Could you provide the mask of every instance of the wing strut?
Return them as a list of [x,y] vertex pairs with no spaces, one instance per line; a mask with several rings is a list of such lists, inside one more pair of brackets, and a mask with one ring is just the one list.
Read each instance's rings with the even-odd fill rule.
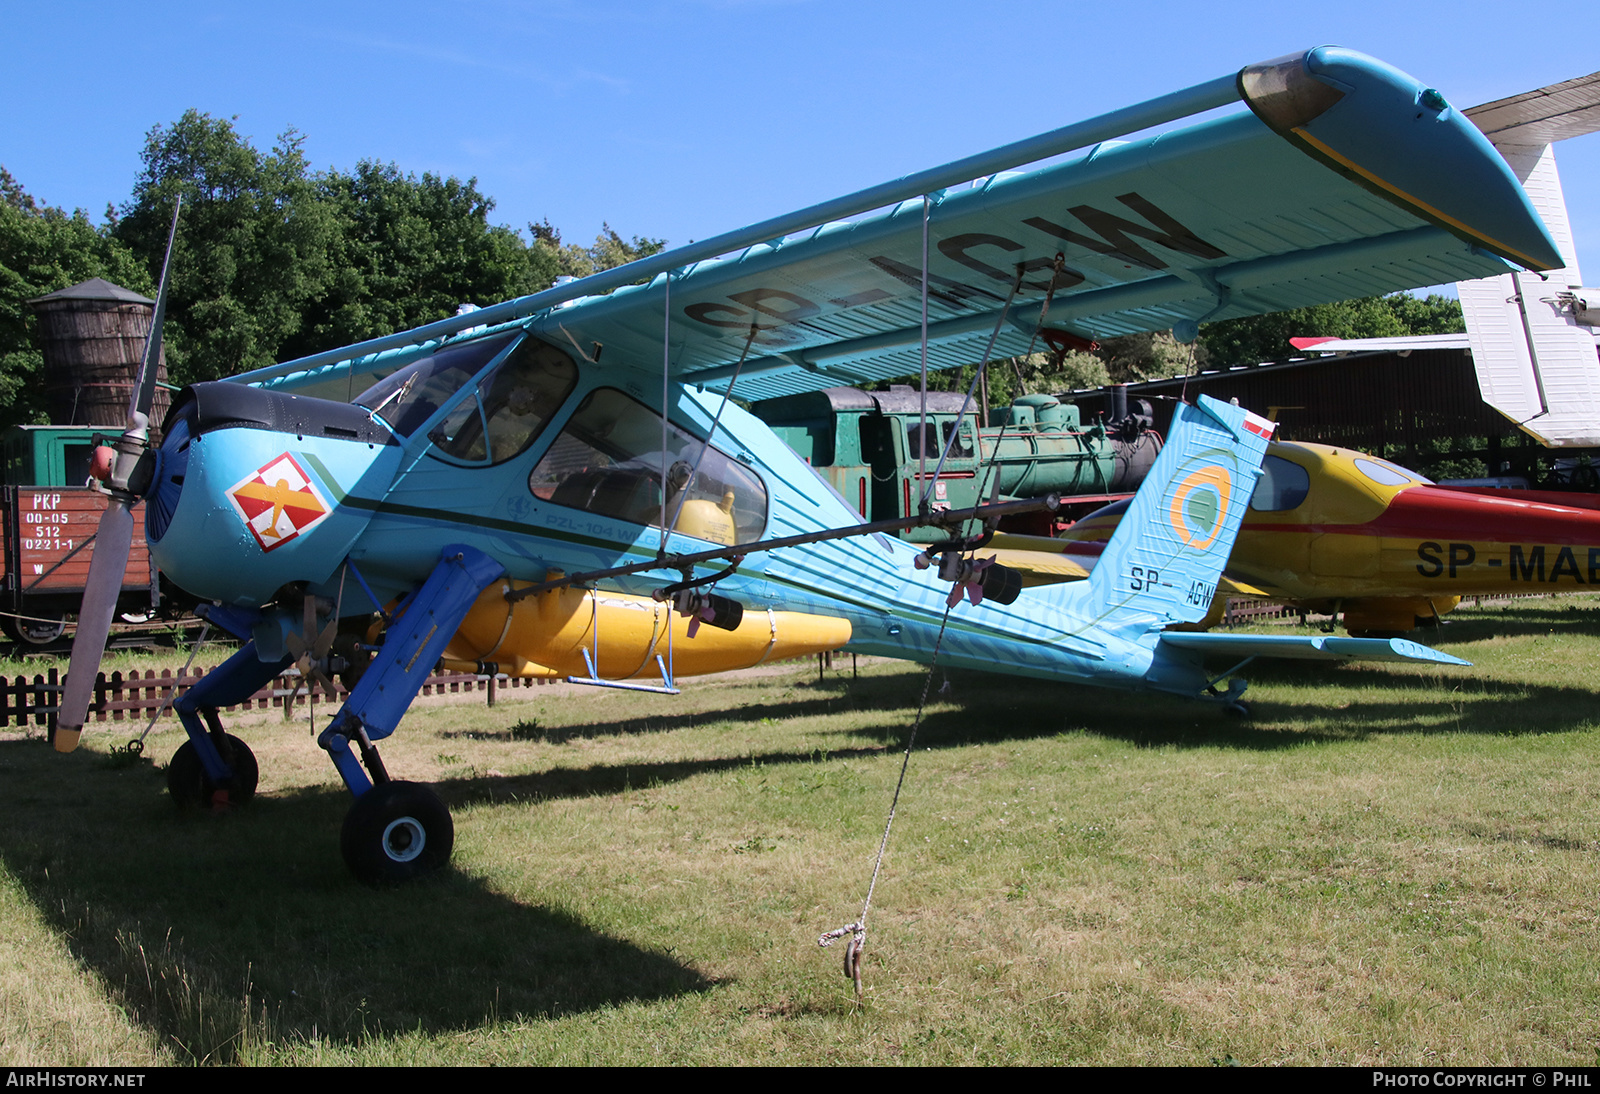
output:
[[[721,400],[707,435],[701,446],[690,472],[688,483],[694,482],[704,457],[710,446],[741,370],[760,327],[753,321],[744,347],[735,365],[731,379],[723,391]],[[672,524],[675,526],[681,514],[683,506],[689,495],[687,482],[679,493],[677,504],[672,515]],[[663,486],[663,498],[665,501],[665,480]]]
[[657,555],[658,560],[665,560],[669,526],[667,520],[667,488],[668,468],[667,464],[670,372],[671,358],[670,342],[671,326],[671,310],[670,293],[672,276],[670,269],[666,274],[663,290],[663,373],[662,377],[660,481],[659,487],[661,495],[661,530]]
[[920,389],[919,456],[918,478],[924,485],[924,495],[919,501],[919,512],[927,512],[929,505],[926,482],[927,414],[929,258],[929,225],[932,201],[930,195],[924,193],[921,232],[921,253],[922,263],[920,290]]
[[[979,384],[985,379],[993,348],[1024,277],[1023,264],[1019,263],[1013,284],[1000,311],[986,347],[979,359],[976,372],[957,417],[957,427],[945,441],[932,481],[927,480],[924,468],[921,472],[923,483],[919,509],[925,509],[960,432],[959,424],[971,406]],[[924,358],[924,419],[922,423],[922,445],[924,452],[927,438],[925,400],[926,368],[926,328],[924,328],[923,354]],[[1063,256],[1058,252],[1055,267],[1059,271]],[[1047,314],[1050,297],[1047,293],[1044,308]],[[998,458],[998,441],[993,456]],[[1054,278],[1052,278],[1051,294],[1054,288]],[[981,438],[974,434],[978,440],[981,448]]]

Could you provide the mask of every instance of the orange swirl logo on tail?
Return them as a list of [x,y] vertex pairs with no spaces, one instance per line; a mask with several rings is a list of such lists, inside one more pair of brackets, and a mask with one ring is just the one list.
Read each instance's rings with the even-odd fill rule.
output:
[[1230,497],[1231,480],[1227,471],[1219,465],[1212,465],[1192,472],[1179,483],[1169,499],[1168,513],[1171,524],[1186,545],[1198,551],[1204,551],[1214,543],[1221,528]]

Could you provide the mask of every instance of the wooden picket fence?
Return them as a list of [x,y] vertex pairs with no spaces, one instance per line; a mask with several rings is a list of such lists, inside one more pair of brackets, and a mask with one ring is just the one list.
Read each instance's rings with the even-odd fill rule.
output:
[[[98,674],[90,716],[92,723],[142,721],[169,707],[171,702],[199,682],[210,669],[194,668],[187,674],[169,669]],[[41,726],[54,729],[63,676],[54,668],[46,673],[0,679],[0,726]],[[492,706],[500,689],[532,687],[553,682],[549,680],[439,672],[427,677],[420,695],[486,693],[487,704]],[[229,711],[283,709],[287,718],[305,707],[308,694],[305,680],[296,673],[279,676],[243,703],[225,708]],[[334,680],[335,702],[341,702],[347,693],[341,682]],[[319,703],[329,701],[319,687],[316,697]]]
[[[98,675],[90,717],[93,722],[145,721],[201,680],[209,670],[201,668],[186,674],[168,669]],[[0,726],[42,726],[54,729],[61,687],[57,669],[45,673],[0,680]],[[437,672],[428,677],[419,694],[426,695],[486,693],[487,704],[493,706],[500,689],[531,687],[556,682],[552,680]],[[244,703],[224,709],[228,711],[282,709],[289,718],[306,704],[308,692],[304,679],[294,672],[279,676]],[[1261,600],[1234,597],[1228,604],[1222,627],[1274,620],[1304,618],[1301,610]],[[818,655],[819,672],[832,666],[832,653]],[[336,702],[341,702],[348,691],[335,679]],[[1508,596],[1469,597],[1474,602],[1515,598]],[[316,698],[319,703],[330,701],[319,687]]]
[[1228,627],[1277,620],[1301,619],[1305,613],[1289,606],[1267,601],[1249,598],[1230,598],[1219,626]]

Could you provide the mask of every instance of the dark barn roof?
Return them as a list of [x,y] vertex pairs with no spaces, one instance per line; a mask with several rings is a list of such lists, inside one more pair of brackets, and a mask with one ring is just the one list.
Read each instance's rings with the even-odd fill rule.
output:
[[97,277],[27,301],[29,305],[70,300],[97,300],[153,306],[154,301],[101,278]]
[[1227,401],[1233,399],[1254,412],[1277,417],[1282,438],[1393,453],[1426,451],[1437,438],[1520,435],[1516,425],[1483,403],[1469,352],[1461,349],[1418,349],[1405,355],[1383,352],[1343,355],[1256,365],[1129,385],[1128,396],[1158,399],[1158,421],[1170,418],[1170,400],[1204,394]]
[[[1469,349],[1457,347],[1352,353],[1254,365],[1128,385],[1127,398],[1151,401],[1157,429],[1167,430],[1176,400],[1193,401],[1201,392],[1278,419],[1280,439],[1336,445],[1381,455],[1428,476],[1447,478],[1510,474],[1524,477],[1529,483],[1554,487],[1570,483],[1593,489],[1592,481],[1570,478],[1571,464],[1600,465],[1600,449],[1547,448],[1483,402]],[[1108,401],[1102,390],[1070,393],[1088,419],[1104,411]]]

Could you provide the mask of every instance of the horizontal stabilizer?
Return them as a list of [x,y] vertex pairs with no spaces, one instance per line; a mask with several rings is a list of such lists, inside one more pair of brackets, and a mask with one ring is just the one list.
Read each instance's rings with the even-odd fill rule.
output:
[[1525,147],[1545,145],[1600,131],[1600,71],[1467,109],[1463,113],[1498,147],[1510,146]]
[[1163,633],[1160,638],[1162,645],[1238,658],[1253,657],[1332,661],[1356,660],[1445,664],[1467,666],[1470,662],[1403,638],[1384,639],[1351,637],[1198,633]]
[[1082,580],[1088,577],[1103,547],[1103,543],[1087,545],[1041,536],[1002,533],[994,536],[980,554],[1020,573],[1024,588]]

